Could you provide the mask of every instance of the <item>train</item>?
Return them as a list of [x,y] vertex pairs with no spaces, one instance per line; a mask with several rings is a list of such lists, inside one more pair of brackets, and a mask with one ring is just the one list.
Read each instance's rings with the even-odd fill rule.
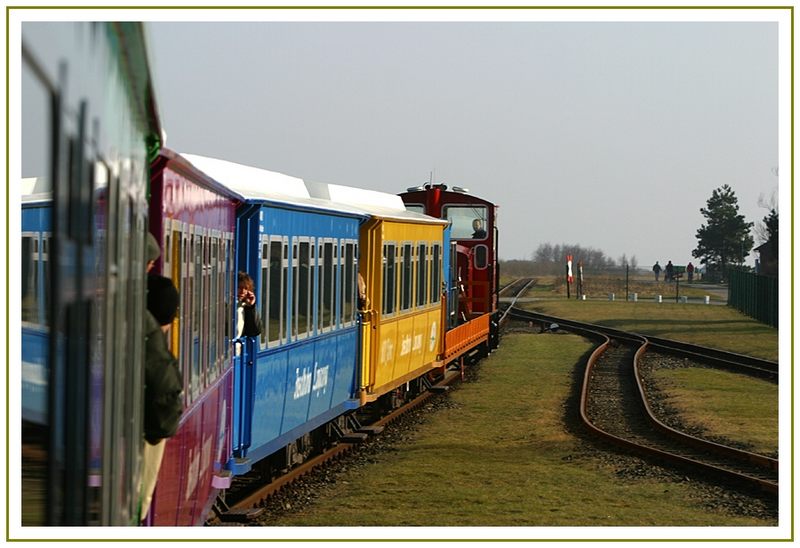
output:
[[[458,187],[430,183],[395,194],[309,180],[226,160],[170,150],[163,136],[143,25],[135,22],[95,23],[23,23],[23,125],[39,132],[23,140],[21,342],[21,525],[201,525],[224,510],[226,494],[238,477],[275,477],[358,429],[365,416],[385,413],[421,393],[449,369],[486,355],[499,345],[497,242],[497,206]],[[150,510],[141,516],[143,353],[146,270],[145,243],[149,231],[162,248],[153,270],[171,279],[179,291],[180,309],[167,334],[168,346],[178,361],[183,381],[183,411],[177,433],[168,439]],[[258,336],[237,337],[235,328],[237,273],[250,274],[263,328]]]

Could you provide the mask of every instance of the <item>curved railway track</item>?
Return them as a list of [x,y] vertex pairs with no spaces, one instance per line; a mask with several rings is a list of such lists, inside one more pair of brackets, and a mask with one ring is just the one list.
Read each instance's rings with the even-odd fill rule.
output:
[[768,378],[777,382],[777,363],[748,358],[740,361],[738,355],[661,339],[654,343],[646,337],[609,328],[514,309],[509,311],[510,317],[520,320],[558,326],[596,340],[600,343],[587,362],[580,399],[580,414],[583,424],[594,435],[634,453],[696,471],[705,476],[713,476],[732,484],[753,488],[776,495],[778,488],[778,460],[693,436],[666,425],[655,416],[650,405],[638,365],[639,358],[651,347],[755,376]]
[[512,299],[503,312],[500,319],[500,325],[502,326],[506,322],[507,316],[514,306],[517,299],[527,291],[529,287],[535,285],[536,281],[534,278],[519,278],[508,284],[499,290],[498,295],[500,297],[509,297]]

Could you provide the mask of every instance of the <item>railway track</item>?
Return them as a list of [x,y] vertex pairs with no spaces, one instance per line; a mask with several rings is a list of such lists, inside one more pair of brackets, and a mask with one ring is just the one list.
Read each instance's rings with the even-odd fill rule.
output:
[[778,460],[693,436],[666,425],[656,417],[651,408],[638,365],[639,359],[650,347],[687,356],[698,361],[703,361],[756,376],[777,380],[777,364],[760,360],[738,360],[739,356],[673,341],[659,340],[655,345],[647,337],[617,330],[514,309],[509,312],[510,317],[520,320],[538,322],[551,328],[552,324],[596,340],[599,344],[587,362],[580,399],[580,414],[582,422],[591,433],[628,451],[697,472],[703,476],[713,476],[730,484],[754,489],[777,495],[778,485]]
[[536,280],[533,278],[520,278],[513,281],[499,290],[498,296],[504,298],[511,298],[510,302],[506,307],[501,316],[500,321],[501,326],[506,322],[507,316],[514,306],[517,299],[521,296],[532,286],[536,284]]

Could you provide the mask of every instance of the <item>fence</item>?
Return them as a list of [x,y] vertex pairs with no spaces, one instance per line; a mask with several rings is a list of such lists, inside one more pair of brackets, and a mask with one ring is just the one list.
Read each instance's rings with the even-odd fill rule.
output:
[[748,272],[731,269],[729,273],[729,286],[728,305],[759,321],[778,328],[778,278],[760,275]]

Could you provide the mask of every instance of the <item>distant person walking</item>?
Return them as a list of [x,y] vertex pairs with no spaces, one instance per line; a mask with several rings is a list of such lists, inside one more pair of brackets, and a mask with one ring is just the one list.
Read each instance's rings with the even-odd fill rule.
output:
[[655,276],[655,281],[659,281],[659,278],[661,270],[662,270],[660,265],[659,264],[657,260],[656,263],[653,265],[652,270],[654,272]]
[[673,279],[673,264],[669,260],[667,264],[665,267],[665,281],[670,283]]
[[688,282],[691,283],[693,279],[694,269],[694,265],[690,262],[689,262],[686,268]]

